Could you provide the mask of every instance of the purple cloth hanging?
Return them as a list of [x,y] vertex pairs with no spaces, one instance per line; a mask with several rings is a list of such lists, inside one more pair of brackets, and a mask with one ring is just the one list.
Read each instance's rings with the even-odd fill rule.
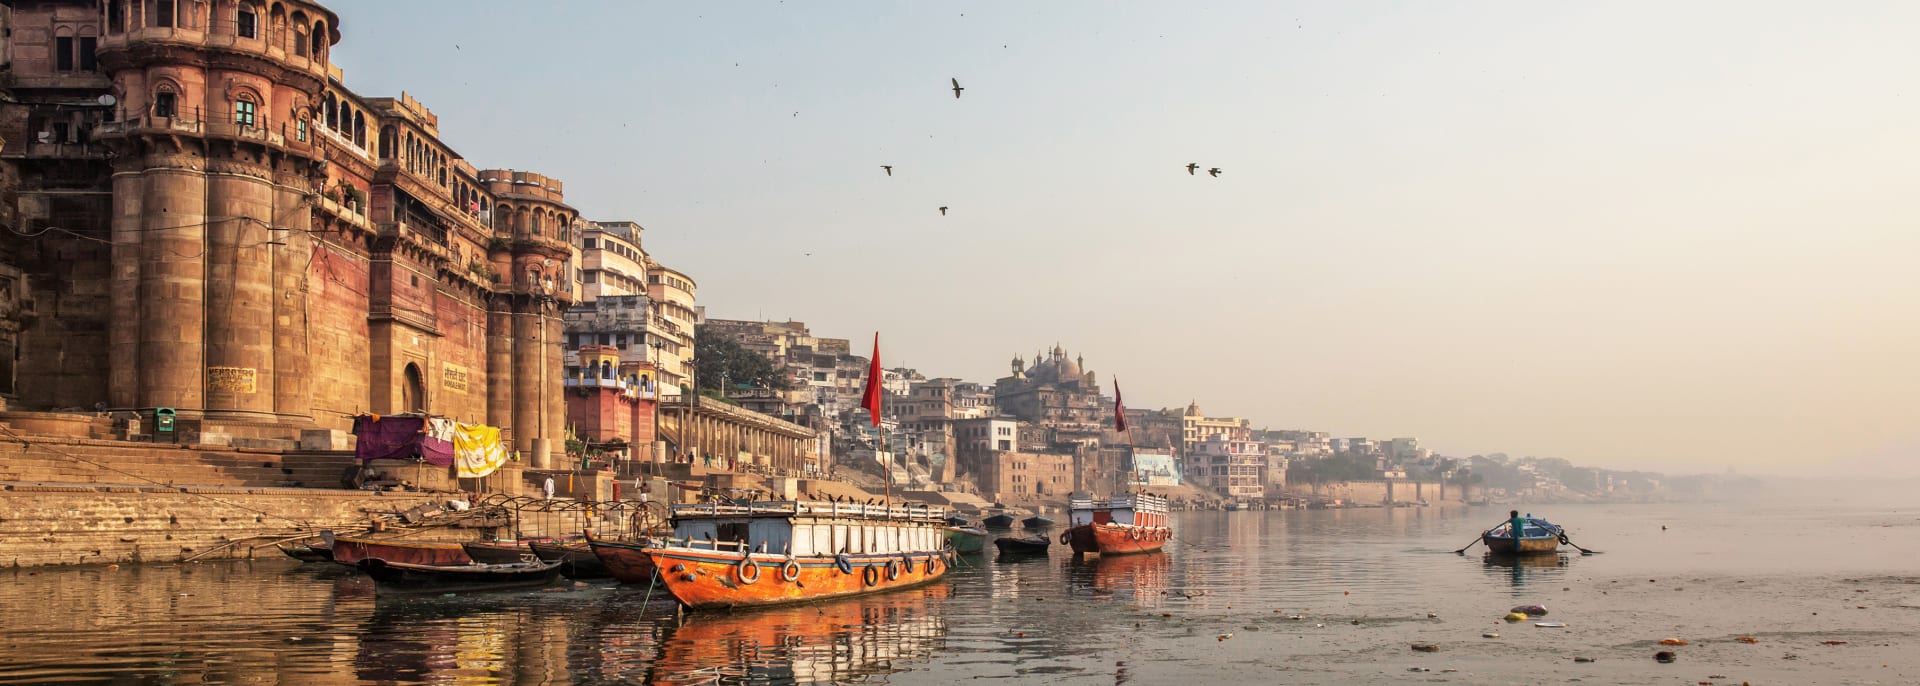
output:
[[430,437],[425,431],[428,418],[418,415],[380,416],[377,421],[373,415],[355,417],[353,431],[357,437],[356,458],[362,462],[392,459],[412,460],[418,458],[430,464],[448,466],[454,462],[454,450],[450,441]]

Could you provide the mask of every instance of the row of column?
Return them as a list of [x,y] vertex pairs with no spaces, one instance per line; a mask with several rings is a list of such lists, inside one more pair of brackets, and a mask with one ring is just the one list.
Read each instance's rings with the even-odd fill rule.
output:
[[749,453],[753,462],[796,473],[802,470],[805,460],[802,443],[808,439],[790,437],[777,432],[745,426],[716,416],[695,414],[690,420],[686,417],[688,410],[682,408],[678,438],[684,446],[695,446],[702,456],[710,456],[716,459],[714,466],[725,466],[743,451]]

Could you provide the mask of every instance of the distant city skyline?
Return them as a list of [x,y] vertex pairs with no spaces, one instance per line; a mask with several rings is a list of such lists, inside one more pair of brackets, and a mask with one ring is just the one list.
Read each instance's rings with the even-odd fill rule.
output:
[[887,364],[990,383],[1015,355],[1060,342],[1107,382],[1118,373],[1131,407],[1179,407],[1196,398],[1208,413],[1345,436],[1414,436],[1440,453],[1557,456],[1587,465],[1692,472],[1919,474],[1920,431],[1910,390],[1920,383],[1920,270],[1915,270],[1920,100],[1909,27],[1920,25],[1920,5],[1886,2],[1821,8],[1778,2],[1627,6],[1216,3],[1207,7],[1082,2],[870,5],[466,4],[336,1],[343,38],[332,54],[352,90],[374,96],[414,95],[442,117],[441,135],[482,169],[510,163],[563,180],[568,201],[588,219],[639,221],[650,253],[699,282],[699,300],[714,317],[805,320],[817,334],[866,341],[879,329]]

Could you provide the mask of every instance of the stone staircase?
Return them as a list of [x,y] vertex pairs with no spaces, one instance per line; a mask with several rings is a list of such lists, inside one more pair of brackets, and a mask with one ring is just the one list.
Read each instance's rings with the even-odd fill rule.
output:
[[0,438],[0,482],[22,482],[96,484],[151,484],[244,487],[298,487],[339,489],[342,473],[355,462],[350,451],[303,451],[287,452],[27,436],[25,445],[14,439]]

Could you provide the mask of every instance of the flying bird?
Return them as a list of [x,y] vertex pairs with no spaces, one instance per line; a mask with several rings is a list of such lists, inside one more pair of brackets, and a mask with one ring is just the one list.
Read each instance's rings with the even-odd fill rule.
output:
[[1209,168],[1208,172],[1212,177],[1217,177],[1223,172],[1219,167]]
[[1186,167],[1190,175],[1195,175],[1198,168],[1197,163],[1189,163]]
[[886,175],[890,177],[891,175],[892,165],[881,165],[881,168],[886,171]]
[[951,78],[952,85],[952,89],[956,98],[957,99],[961,97],[961,92],[965,89],[959,85],[956,78]]
[[942,216],[946,215],[949,208],[946,206],[941,206],[938,208]]

